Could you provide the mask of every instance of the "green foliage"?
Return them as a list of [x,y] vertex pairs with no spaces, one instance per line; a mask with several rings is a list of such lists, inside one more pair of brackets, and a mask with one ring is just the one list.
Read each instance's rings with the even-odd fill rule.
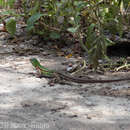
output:
[[16,0],[0,0],[0,6],[4,8],[10,7],[11,9],[13,7]]
[[13,36],[15,35],[16,29],[16,18],[17,18],[21,15],[19,15],[13,10],[8,10],[0,12],[0,16],[1,20],[0,18],[0,23],[6,24],[3,26],[5,26],[7,31]]
[[11,19],[7,21],[6,24],[6,28],[9,33],[10,33],[13,37],[16,31],[16,20],[15,19]]
[[36,13],[30,17],[27,21],[27,31],[33,31],[31,30],[35,29],[34,26],[37,21],[38,20],[39,20],[42,15],[43,17],[43,14],[37,13]]
[[[109,1],[99,0],[59,0],[61,1],[55,0],[22,0],[23,14],[18,16],[23,16],[25,21],[27,24],[27,29],[29,32],[37,34],[43,37],[48,40],[49,39],[59,40],[61,41],[63,37],[69,33],[73,36],[71,39],[76,40],[78,39],[81,46],[84,50],[88,52],[90,64],[91,62],[95,68],[96,68],[98,64],[98,60],[106,57],[106,47],[112,43],[109,39],[108,40],[104,34],[104,30],[106,30],[113,35],[118,34],[122,35],[123,30],[123,26],[129,22],[129,17],[124,15],[128,14],[127,13],[130,6],[129,0],[113,0]],[[0,0],[0,4],[4,1]],[[15,0],[11,0],[13,4]],[[13,17],[14,15],[18,17],[14,12]],[[8,29],[11,30],[13,29]]]
[[51,32],[50,34],[50,38],[55,39],[59,39],[60,38],[60,34],[56,32]]
[[[62,39],[61,35],[63,36],[62,34],[66,35],[66,33],[70,33],[73,35],[73,39],[78,39],[81,46],[84,50],[88,52],[89,56],[89,60],[94,66],[96,68],[98,64],[98,60],[103,58],[106,57],[106,50],[107,46],[111,44],[113,42],[106,38],[107,37],[103,34],[104,30],[108,30],[110,33],[114,35],[118,33],[121,37],[123,27],[122,12],[122,8],[126,7],[129,2],[130,1],[118,0],[120,1],[115,0],[107,1],[106,2],[99,0],[86,1],[82,0],[63,0],[59,1],[55,0],[48,0],[40,1],[42,0],[32,1],[33,0],[28,1],[24,0],[23,4],[25,15],[26,13],[25,19],[27,19],[27,28],[30,32],[30,30],[35,30],[34,32],[44,37],[48,36],[48,38],[53,39]],[[86,39],[85,43],[82,39]]]
[[79,26],[75,27],[71,27],[66,30],[70,32],[72,33],[76,33],[78,31],[79,27]]

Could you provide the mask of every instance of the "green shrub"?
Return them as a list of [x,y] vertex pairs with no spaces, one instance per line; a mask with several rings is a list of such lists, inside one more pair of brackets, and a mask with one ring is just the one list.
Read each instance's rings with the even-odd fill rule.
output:
[[[129,0],[113,0],[109,1],[95,0],[22,0],[22,8],[23,12],[22,16],[23,16],[25,21],[27,24],[27,31],[41,36],[47,39],[52,39],[56,40],[58,39],[62,40],[64,38],[63,36],[67,35],[69,32],[72,36],[72,40],[78,39],[79,42],[81,46],[84,50],[88,52],[89,57],[89,61],[93,64],[95,68],[98,66],[98,60],[106,57],[106,50],[107,46],[111,44],[113,42],[106,38],[104,34],[104,30],[108,30],[112,35],[119,33],[121,37],[124,22],[123,15],[124,17],[124,13],[129,7]],[[15,28],[13,31],[8,31],[13,34],[15,34],[14,33]],[[7,30],[12,30],[11,28]],[[0,2],[1,5],[2,0]]]

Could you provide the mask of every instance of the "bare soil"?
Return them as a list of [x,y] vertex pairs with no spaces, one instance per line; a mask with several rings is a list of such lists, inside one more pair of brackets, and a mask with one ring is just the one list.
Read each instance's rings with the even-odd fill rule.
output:
[[[24,39],[25,44],[22,42],[9,42],[8,35],[1,32],[0,41],[0,105],[0,128],[3,129],[38,130],[102,130],[130,130],[130,81],[122,81],[122,82],[99,84],[101,83],[93,84],[80,84],[72,83],[64,85],[56,84],[53,86],[48,85],[48,79],[44,78],[41,79],[32,74],[36,72],[35,71],[29,61],[30,58],[35,57],[39,59],[41,63],[50,68],[60,70],[66,69],[66,64],[72,62],[76,62],[77,59],[73,58],[68,58],[57,56],[48,49],[44,48],[38,49],[32,46],[31,42],[38,42],[34,39]],[[130,72],[123,72],[114,74],[110,73],[105,75],[96,74],[92,76],[108,79],[119,78],[130,76]]]

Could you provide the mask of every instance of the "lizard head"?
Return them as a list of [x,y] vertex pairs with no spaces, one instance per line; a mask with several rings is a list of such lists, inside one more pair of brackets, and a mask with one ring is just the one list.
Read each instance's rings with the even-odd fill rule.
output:
[[30,61],[34,67],[36,67],[40,65],[40,62],[35,58],[31,58]]

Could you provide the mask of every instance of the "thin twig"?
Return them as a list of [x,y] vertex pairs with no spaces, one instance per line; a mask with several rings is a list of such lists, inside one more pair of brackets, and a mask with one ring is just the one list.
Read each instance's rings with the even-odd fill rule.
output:
[[72,75],[73,75],[79,72],[85,68],[86,66],[86,62],[87,61],[83,60],[83,66],[76,71],[71,74]]

